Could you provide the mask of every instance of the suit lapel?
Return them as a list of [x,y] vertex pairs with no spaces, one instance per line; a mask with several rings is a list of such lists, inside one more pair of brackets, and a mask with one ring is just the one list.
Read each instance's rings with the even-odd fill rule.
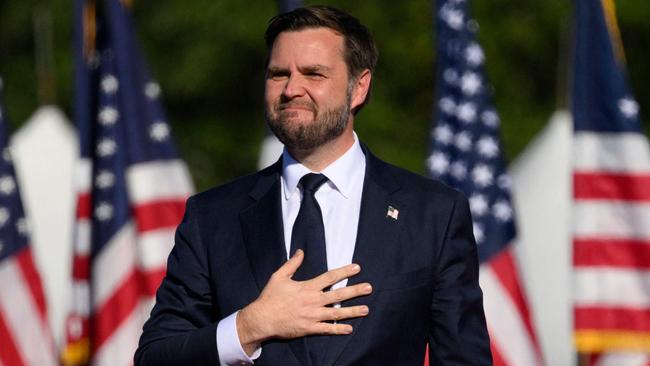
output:
[[[280,181],[281,163],[279,162],[259,173],[260,178],[249,195],[255,202],[240,214],[240,218],[247,254],[254,277],[260,292],[264,288],[270,277],[286,260],[287,256],[284,240],[281,201],[281,185]],[[304,337],[287,342],[301,365],[311,365]]]
[[[372,314],[372,305],[375,300],[381,286],[386,265],[394,254],[400,230],[399,221],[387,215],[389,206],[403,210],[405,205],[393,199],[392,194],[400,188],[392,175],[385,171],[385,164],[372,155],[364,146],[367,163],[363,189],[357,236],[353,258],[353,262],[361,266],[360,274],[350,279],[347,286],[365,282],[369,282],[373,287],[373,293],[369,296],[357,298],[344,302],[341,306],[368,305]],[[327,350],[321,365],[331,365],[336,361],[347,344],[357,333],[365,318],[358,318],[343,322],[353,325],[354,332],[349,336],[331,336]]]
[[248,257],[254,277],[260,291],[264,288],[272,273],[280,267],[286,260],[286,253],[284,241],[280,196],[280,185],[279,175],[262,176],[249,195],[256,201],[239,215],[244,235],[244,240]]

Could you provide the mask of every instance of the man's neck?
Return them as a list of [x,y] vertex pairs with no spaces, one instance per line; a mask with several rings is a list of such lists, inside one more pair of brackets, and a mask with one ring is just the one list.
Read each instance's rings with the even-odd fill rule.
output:
[[355,139],[351,128],[345,131],[342,135],[327,143],[310,150],[303,150],[288,148],[287,149],[293,158],[309,169],[314,172],[320,172],[347,152],[354,143]]

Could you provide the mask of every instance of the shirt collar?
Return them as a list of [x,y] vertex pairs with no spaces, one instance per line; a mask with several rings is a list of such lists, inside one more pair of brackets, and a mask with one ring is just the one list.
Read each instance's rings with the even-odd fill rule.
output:
[[[326,176],[329,180],[328,184],[341,193],[345,198],[349,198],[358,176],[365,174],[365,156],[358,140],[356,133],[354,133],[354,143],[344,154],[320,172]],[[282,156],[282,177],[284,181],[284,198],[288,200],[295,191],[300,180],[304,175],[313,172],[292,157],[285,147]]]

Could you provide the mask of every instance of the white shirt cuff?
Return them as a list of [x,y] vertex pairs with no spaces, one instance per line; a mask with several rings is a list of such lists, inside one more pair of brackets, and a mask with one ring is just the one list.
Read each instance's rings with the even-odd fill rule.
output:
[[217,349],[219,354],[220,364],[222,366],[254,365],[254,360],[260,357],[262,351],[261,347],[257,348],[251,357],[246,354],[241,345],[237,331],[236,322],[238,311],[221,320],[217,325],[216,336]]

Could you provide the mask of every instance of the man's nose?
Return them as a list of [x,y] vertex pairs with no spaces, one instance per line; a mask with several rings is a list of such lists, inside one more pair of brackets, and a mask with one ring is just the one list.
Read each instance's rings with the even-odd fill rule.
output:
[[293,74],[288,77],[285,85],[283,91],[283,96],[287,99],[292,99],[301,96],[305,94],[305,89],[304,80],[298,75]]

